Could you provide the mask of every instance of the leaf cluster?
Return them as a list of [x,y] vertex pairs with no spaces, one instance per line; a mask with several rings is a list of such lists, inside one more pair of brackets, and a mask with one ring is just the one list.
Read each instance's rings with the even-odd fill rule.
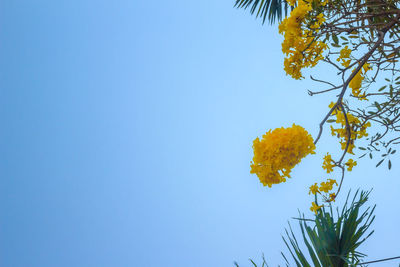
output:
[[[368,230],[375,218],[374,214],[375,206],[366,208],[362,208],[368,199],[370,192],[362,191],[357,191],[350,200],[350,191],[348,194],[343,208],[334,210],[331,205],[327,208],[323,207],[319,210],[314,219],[306,219],[303,214],[301,218],[294,218],[298,220],[301,231],[301,237],[297,238],[293,232],[291,225],[289,223],[289,229],[285,229],[286,236],[283,240],[290,253],[292,262],[298,267],[309,267],[313,266],[318,267],[341,266],[346,267],[360,265],[362,264],[362,260],[366,255],[358,251],[359,246],[365,242],[374,232]],[[263,254],[261,265],[258,265],[250,258],[251,265],[264,267],[268,266]],[[285,261],[285,266],[291,266],[291,262],[285,254],[281,253]],[[235,266],[239,267],[239,264],[235,262]]]
[[[297,266],[341,266],[345,267],[350,266],[354,266],[360,263],[362,258],[367,256],[356,249],[369,237],[373,234],[373,230],[367,234],[368,230],[375,217],[373,214],[375,207],[370,207],[361,212],[360,208],[366,203],[370,192],[362,191],[359,195],[357,190],[349,206],[348,203],[350,192],[347,197],[345,204],[341,211],[337,208],[335,217],[332,205],[328,209],[324,207],[319,210],[315,218],[313,228],[309,224],[309,220],[304,219],[304,217],[299,219],[299,223],[302,235],[302,240],[308,249],[303,251],[300,247],[298,242],[290,226],[286,233],[287,238],[283,238],[292,258]],[[286,261],[287,265],[289,265],[288,259],[283,255]]]
[[263,25],[268,19],[268,23],[272,24],[276,21],[281,21],[283,18],[283,13],[286,17],[291,9],[291,8],[285,0],[236,0],[234,7],[241,8],[245,9],[250,8],[250,14],[254,14],[258,17],[262,18]]

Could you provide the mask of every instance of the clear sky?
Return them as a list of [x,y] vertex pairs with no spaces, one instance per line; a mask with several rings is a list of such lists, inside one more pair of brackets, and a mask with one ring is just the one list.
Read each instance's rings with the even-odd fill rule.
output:
[[[277,26],[263,26],[246,12],[232,8],[234,0],[226,1],[64,0],[1,0],[0,5],[0,157],[0,267],[139,266],[195,267],[200,266],[233,266],[234,259],[244,266],[249,266],[248,257],[260,259],[262,252],[272,267],[283,262],[279,252],[285,248],[281,238],[287,222],[299,209],[307,214],[312,198],[307,195],[309,185],[323,177],[321,166],[323,154],[328,151],[339,152],[337,145],[325,130],[316,156],[310,156],[294,169],[292,177],[287,183],[270,188],[263,187],[255,176],[249,173],[253,139],[269,129],[294,124],[303,125],[314,137],[332,96],[309,97],[305,89],[318,89],[320,85],[305,81],[295,81],[285,76]],[[374,188],[370,204],[378,204],[374,225],[375,233],[363,248],[371,259],[396,256],[400,250],[399,174],[400,162],[396,155],[391,172],[383,168],[375,169],[376,161],[362,160],[346,178],[344,187]],[[333,74],[326,69],[314,69],[315,74]]]

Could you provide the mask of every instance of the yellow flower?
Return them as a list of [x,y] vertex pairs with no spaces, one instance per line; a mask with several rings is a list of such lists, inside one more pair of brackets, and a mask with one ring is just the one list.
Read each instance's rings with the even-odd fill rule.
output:
[[[370,122],[366,122],[361,123],[360,119],[350,113],[346,113],[350,128],[350,137],[346,128],[346,121],[345,116],[342,110],[336,109],[332,112],[332,116],[336,116],[336,123],[340,125],[339,128],[335,128],[331,125],[330,127],[332,136],[336,136],[340,139],[341,149],[344,150],[346,149],[348,139],[350,138],[348,147],[347,152],[354,155],[353,149],[355,148],[355,143],[354,145],[355,140],[364,137],[368,136],[368,133],[366,132],[367,128],[371,126]],[[331,102],[329,106],[331,109],[335,103]],[[360,98],[362,95],[358,97]]]
[[360,93],[360,89],[362,85],[362,80],[363,82],[364,76],[362,74],[362,70],[361,70],[357,72],[357,73],[351,81],[350,80],[349,86],[352,90],[352,92],[354,96],[358,96]]
[[293,167],[299,163],[300,163],[301,159],[310,154],[314,154],[315,146],[311,136],[303,127],[293,124],[292,127],[286,128],[278,128],[272,131],[271,130],[262,136],[262,139],[256,138],[253,142],[254,157],[251,163],[251,169],[250,173],[256,174],[263,185],[271,187],[273,184],[277,184],[286,181],[286,178],[290,178],[290,173]]
[[312,207],[310,207],[310,210],[316,214],[317,214],[317,211],[322,207],[324,206],[322,205],[318,205],[314,202],[312,202]]
[[368,63],[367,63],[363,65],[363,66],[357,73],[351,81],[350,80],[349,86],[352,90],[352,94],[360,100],[369,100],[366,98],[365,91],[362,95],[361,93],[361,89],[362,83],[365,77],[367,71],[372,69]]
[[331,193],[329,196],[329,202],[335,201],[336,197],[336,194],[335,193]]
[[327,182],[321,182],[319,189],[321,191],[327,193],[331,190],[332,190],[334,184],[336,184],[337,186],[337,184],[336,180],[330,179],[328,179]]
[[[350,154],[354,155],[353,148],[354,150],[355,146],[353,140],[350,140],[350,142],[347,148],[347,152]],[[342,151],[343,150],[345,150],[347,145],[347,141],[345,140],[341,141],[340,142]]]
[[350,65],[351,61],[349,58],[352,51],[353,50],[349,49],[347,45],[345,47],[341,49],[339,57],[338,56],[337,61],[343,61],[341,62],[342,66],[343,66],[347,68]]
[[315,185],[314,183],[311,187],[310,185],[310,189],[309,194],[311,194],[311,193],[315,195],[315,194],[319,192],[319,188],[316,182]]
[[324,160],[323,163],[322,168],[326,170],[327,173],[329,173],[333,171],[333,167],[336,165],[332,164],[333,161],[330,154],[328,152],[326,156],[324,156]]
[[354,159],[350,159],[344,164],[349,167],[347,169],[348,171],[352,171],[352,168],[357,165],[357,162],[355,161],[352,160]]
[[[325,19],[323,12],[315,16],[310,16],[309,14],[312,9],[311,3],[299,0],[296,7],[292,11],[289,17],[287,17],[279,24],[279,33],[284,34],[284,40],[282,43],[282,51],[286,56],[284,60],[284,69],[286,73],[296,79],[302,78],[301,69],[307,67],[312,67],[316,65],[318,61],[324,58],[322,54],[327,47],[325,43],[314,39],[315,32],[318,32]],[[290,4],[294,4],[297,0],[289,0]]]

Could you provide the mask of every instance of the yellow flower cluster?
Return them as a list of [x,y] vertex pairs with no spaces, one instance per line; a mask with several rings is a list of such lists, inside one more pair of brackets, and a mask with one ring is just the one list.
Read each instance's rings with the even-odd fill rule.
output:
[[352,52],[351,49],[349,49],[347,45],[345,47],[341,49],[340,54],[340,55],[337,59],[337,61],[341,61],[341,65],[347,68],[350,64],[351,63],[351,59],[349,59],[351,52]]
[[327,182],[321,182],[319,189],[321,191],[327,193],[332,190],[334,184],[336,184],[337,186],[337,184],[336,180],[332,179],[327,179]]
[[367,63],[368,64],[364,64],[363,66],[357,73],[351,81],[350,80],[349,86],[352,90],[352,94],[360,100],[369,100],[366,98],[365,91],[362,95],[361,93],[361,89],[362,83],[365,77],[367,71],[371,69],[370,65]]
[[357,165],[357,162],[352,159],[350,159],[344,164],[349,167],[347,169],[348,171],[352,171],[352,168]]
[[[325,193],[329,193],[332,189],[334,184],[338,185],[335,179],[327,179],[327,181],[325,182],[321,182],[319,186],[317,185],[319,184],[315,183],[314,184],[310,186],[310,189],[309,194],[311,194],[316,195],[317,193],[321,194],[322,192]],[[336,195],[335,193],[330,193],[328,198],[328,195],[324,196],[325,201],[328,202],[335,201]],[[312,202],[312,207],[311,205],[310,210],[316,213],[323,205],[319,206],[314,202]]]
[[321,167],[326,170],[327,173],[329,173],[333,171],[333,167],[335,166],[333,163],[333,161],[330,154],[328,152],[326,156],[324,156],[323,166]]
[[293,167],[298,164],[301,160],[303,158],[309,154],[314,154],[315,146],[311,136],[303,127],[293,124],[292,127],[286,128],[278,128],[272,131],[270,130],[265,134],[263,135],[261,140],[257,137],[253,142],[254,157],[251,163],[251,169],[250,173],[256,174],[263,185],[271,187],[273,184],[277,184],[286,181],[286,178],[290,178],[290,173]]
[[322,205],[318,205],[314,202],[312,202],[312,207],[310,207],[310,210],[316,214],[317,214],[317,211],[322,207],[324,206]]
[[314,184],[310,186],[310,189],[309,194],[313,194],[314,195],[319,192],[319,188],[317,183],[314,183]]
[[314,195],[321,192],[327,193],[332,190],[334,184],[338,185],[337,184],[336,180],[332,179],[327,179],[327,181],[325,182],[321,182],[319,186],[317,185],[319,184],[315,183],[314,184],[310,186],[309,194],[313,194]]
[[[313,67],[317,64],[319,60],[323,59],[322,53],[328,47],[325,43],[315,39],[314,32],[318,32],[325,19],[322,12],[315,16],[311,16],[312,7],[311,2],[309,3],[302,0],[299,0],[296,7],[292,11],[289,17],[287,17],[279,24],[279,33],[284,34],[284,40],[282,44],[282,51],[285,55],[284,64],[284,69],[286,73],[296,79],[302,78],[301,69],[305,67]],[[296,0],[292,0],[288,2],[293,6],[296,2]],[[320,5],[325,5],[327,2],[319,2]],[[318,0],[314,2],[318,4]]]
[[[358,118],[349,113],[346,113],[347,118],[350,126],[350,142],[348,148],[348,153],[353,154],[353,150],[355,146],[353,142],[357,139],[368,136],[366,129],[371,126],[371,123],[369,122],[362,124]],[[347,142],[349,136],[347,132],[346,125],[346,120],[343,112],[337,108],[332,114],[332,115],[336,116],[336,123],[340,124],[340,128],[335,128],[331,125],[331,132],[332,136],[336,136],[341,139],[340,142],[342,150],[345,150]],[[333,102],[329,106],[331,109],[334,105]]]

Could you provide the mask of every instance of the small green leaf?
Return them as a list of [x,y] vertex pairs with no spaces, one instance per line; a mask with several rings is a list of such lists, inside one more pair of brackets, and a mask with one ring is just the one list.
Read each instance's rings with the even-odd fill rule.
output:
[[366,150],[366,148],[362,147],[357,147],[361,150]]
[[381,166],[381,163],[385,160],[383,159],[381,160],[380,160],[376,166],[377,168],[380,164]]
[[388,169],[390,170],[392,166],[391,161],[390,159],[388,162]]
[[339,44],[339,40],[336,34],[333,33],[332,36],[332,38],[335,44],[338,45]]
[[251,259],[249,259],[250,262],[256,267],[257,267],[257,266],[253,260]]
[[329,40],[330,38],[330,34],[328,33],[326,33],[326,39]]
[[385,89],[387,86],[385,86],[387,85],[383,86],[378,90],[379,92]]
[[381,108],[381,107],[378,102],[375,101],[374,104],[380,112]]

